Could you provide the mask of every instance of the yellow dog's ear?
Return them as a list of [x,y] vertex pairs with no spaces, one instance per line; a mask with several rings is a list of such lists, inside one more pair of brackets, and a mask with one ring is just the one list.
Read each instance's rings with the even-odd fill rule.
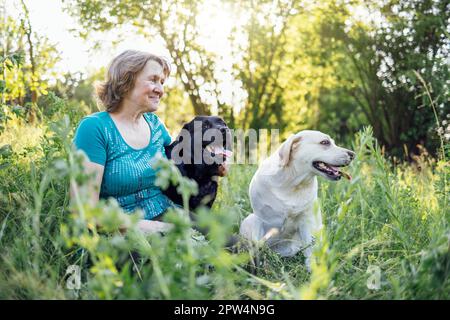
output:
[[301,137],[297,135],[292,135],[282,144],[278,152],[280,159],[280,165],[284,167],[288,165],[291,159],[292,151],[297,147],[299,142],[301,139]]

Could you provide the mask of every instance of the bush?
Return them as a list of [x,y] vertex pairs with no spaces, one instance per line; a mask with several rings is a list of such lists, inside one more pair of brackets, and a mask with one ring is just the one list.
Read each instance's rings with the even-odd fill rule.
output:
[[[83,181],[88,178],[80,174],[80,156],[71,150],[71,138],[75,124],[61,114],[52,113],[53,122],[48,119],[40,126],[38,143],[24,147],[7,140],[9,128],[0,136],[0,148],[0,178],[2,182],[0,200],[0,298],[5,299],[296,299],[450,299],[449,256],[448,163],[423,156],[415,164],[393,164],[384,158],[369,127],[356,135],[353,147],[358,156],[349,169],[354,179],[350,182],[331,182],[320,180],[320,205],[324,220],[323,240],[316,246],[311,275],[306,271],[301,254],[291,258],[281,258],[265,247],[232,253],[222,248],[226,235],[237,231],[241,220],[251,212],[248,196],[248,184],[257,167],[235,165],[228,176],[222,179],[219,193],[213,209],[200,211],[200,222],[211,229],[209,240],[193,231],[185,210],[173,210],[164,218],[175,225],[174,229],[164,235],[143,236],[135,227],[139,214],[125,216],[115,201],[102,201],[95,207],[88,205],[83,196]],[[160,178],[162,185],[166,179],[178,179],[184,185],[183,192],[190,192],[189,183],[176,176],[170,163],[163,160]],[[81,273],[80,289],[68,289],[67,284],[73,284],[73,266],[78,266]],[[70,204],[68,192],[69,182],[79,184],[78,196]],[[124,235],[117,231],[119,225],[126,223],[131,230]],[[10,121],[6,126],[28,127],[25,123]],[[99,220],[105,229],[101,232],[95,227]]]

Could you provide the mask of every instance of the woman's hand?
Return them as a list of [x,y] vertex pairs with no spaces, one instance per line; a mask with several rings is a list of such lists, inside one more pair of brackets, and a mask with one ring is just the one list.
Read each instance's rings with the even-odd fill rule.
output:
[[139,229],[140,230],[144,233],[146,234],[159,233],[157,232],[163,233],[169,231],[174,227],[173,224],[157,221],[144,220],[140,220],[137,225]]

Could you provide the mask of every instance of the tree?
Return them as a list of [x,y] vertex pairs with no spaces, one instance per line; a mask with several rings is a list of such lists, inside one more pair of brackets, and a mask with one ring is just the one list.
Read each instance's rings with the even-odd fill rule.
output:
[[164,41],[171,57],[176,67],[176,73],[187,93],[195,114],[211,114],[211,104],[207,100],[207,96],[212,97],[221,115],[227,107],[218,97],[220,89],[214,75],[216,64],[216,57],[201,44],[198,40],[199,31],[197,19],[198,12],[202,9],[204,2],[190,0],[144,1],[134,0],[123,2],[119,2],[91,0],[77,0],[73,6],[73,1],[67,2],[66,10],[77,18],[80,24],[80,35],[86,37],[90,34],[87,30],[103,32],[125,26],[132,26],[137,33],[149,39],[160,36]]
[[[247,93],[247,99],[245,107],[242,111],[240,117],[241,125],[245,128],[260,129],[258,128],[284,127],[283,109],[285,105],[282,82],[280,76],[284,69],[290,67],[285,64],[286,44],[286,31],[291,18],[299,12],[296,7],[299,2],[294,0],[284,1],[244,1],[236,5],[235,11],[250,15],[242,26],[234,27],[234,33],[244,34],[245,42],[235,38],[235,50],[240,52],[242,59],[234,64],[236,78],[241,80],[243,88]],[[237,51],[235,56],[240,56]]]
[[3,68],[2,79],[4,88],[2,92],[2,100],[5,105],[14,106],[16,111],[24,107],[28,114],[29,120],[33,122],[35,120],[38,97],[47,93],[48,82],[46,78],[48,74],[48,70],[52,69],[59,59],[56,55],[57,51],[47,38],[39,35],[33,31],[29,18],[28,9],[22,0],[18,20],[6,14],[0,22],[0,28],[2,31],[2,46],[0,49],[0,54],[3,58],[4,63],[15,61],[4,57],[22,57],[19,63],[15,64],[14,68]]
[[448,84],[446,82],[450,75],[446,58],[449,54],[448,22],[450,17],[448,1],[425,1],[393,0],[384,2],[375,2],[353,1],[352,6],[366,12],[371,16],[379,16],[377,20],[362,21],[352,16],[349,5],[344,6],[336,1],[330,1],[327,6],[320,7],[323,16],[327,18],[320,24],[320,33],[324,49],[331,52],[339,51],[344,53],[337,69],[338,78],[344,84],[340,87],[354,99],[358,107],[373,127],[375,135],[391,154],[401,155],[405,147],[413,153],[417,151],[417,145],[421,144],[433,150],[437,148],[436,122],[423,86],[418,80],[414,71],[418,72],[433,91],[434,104],[440,106],[438,112],[441,119],[450,112]]

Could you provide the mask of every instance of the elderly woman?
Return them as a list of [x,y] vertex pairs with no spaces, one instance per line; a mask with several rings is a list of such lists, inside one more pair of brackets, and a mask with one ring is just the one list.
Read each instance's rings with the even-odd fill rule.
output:
[[163,85],[170,73],[170,67],[164,59],[149,53],[129,50],[122,53],[112,60],[107,73],[106,81],[97,88],[97,94],[106,111],[94,113],[82,119],[76,131],[74,141],[75,146],[85,152],[88,158],[84,164],[85,173],[94,173],[95,178],[91,185],[93,203],[98,202],[100,198],[114,197],[126,213],[130,213],[139,208],[145,212],[144,219],[138,222],[139,229],[146,233],[167,231],[172,226],[167,223],[152,220],[160,215],[173,204],[161,191],[155,184],[155,169],[151,166],[157,152],[165,156],[164,147],[171,143],[171,138],[167,130],[158,117],[153,113],[158,109],[160,100],[164,93]]

